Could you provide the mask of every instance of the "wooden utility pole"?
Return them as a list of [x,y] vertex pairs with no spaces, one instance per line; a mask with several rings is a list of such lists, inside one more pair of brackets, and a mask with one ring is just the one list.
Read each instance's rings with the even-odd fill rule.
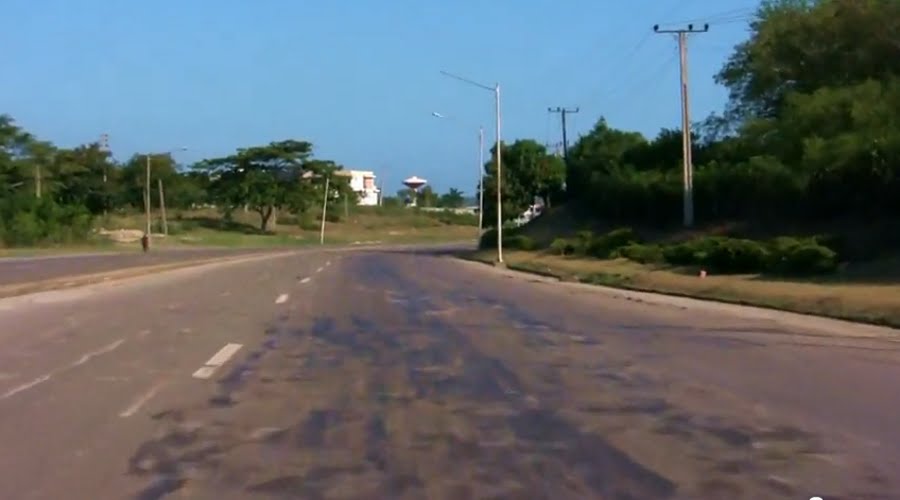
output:
[[161,217],[163,234],[168,237],[168,230],[166,210],[164,191],[162,179],[158,179],[159,202],[160,204]]
[[568,152],[567,129],[567,123],[566,118],[568,114],[578,113],[580,109],[577,106],[575,109],[560,107],[548,108],[548,112],[555,113],[559,113],[561,117],[562,138],[563,156],[566,163],[568,166]]
[[693,190],[693,175],[691,129],[689,105],[688,79],[687,34],[708,32],[709,24],[704,24],[703,29],[695,29],[693,25],[689,24],[686,29],[661,30],[658,25],[654,25],[654,32],[661,33],[677,34],[680,57],[680,72],[682,111],[683,157],[683,172],[684,184],[683,195],[683,225],[690,228],[694,224]]
[[[109,204],[107,184],[108,178],[108,167],[107,160],[104,156],[103,174],[104,194],[103,202],[104,206],[103,211],[104,218],[108,216],[108,206]],[[108,138],[108,134],[101,134],[99,146],[101,151],[105,153],[109,153]]]

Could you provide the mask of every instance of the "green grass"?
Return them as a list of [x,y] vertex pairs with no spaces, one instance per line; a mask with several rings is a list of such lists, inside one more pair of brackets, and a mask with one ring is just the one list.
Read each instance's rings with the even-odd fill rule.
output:
[[[235,212],[231,221],[226,222],[220,214],[214,210],[174,211],[169,212],[168,221],[169,234],[164,237],[158,215],[154,213],[152,246],[157,248],[202,247],[253,248],[291,247],[320,243],[320,222],[314,214],[301,220],[291,214],[279,214],[278,223],[264,232],[259,229],[259,217],[254,213]],[[424,212],[412,209],[375,207],[354,207],[346,213],[341,208],[330,208],[331,214],[325,226],[325,244],[332,245],[375,243],[438,243],[448,241],[474,240],[478,236],[477,219],[472,216]],[[0,249],[0,256],[30,256],[66,253],[106,251],[140,251],[140,241],[116,243],[104,236],[94,235],[89,241],[76,244],[52,247]],[[112,215],[96,220],[96,229],[142,231],[146,222],[142,213]]]

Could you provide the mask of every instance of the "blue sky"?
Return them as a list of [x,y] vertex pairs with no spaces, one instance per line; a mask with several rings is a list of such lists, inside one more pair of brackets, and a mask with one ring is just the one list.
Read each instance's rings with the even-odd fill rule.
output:
[[[394,193],[401,179],[415,174],[427,179],[441,192],[453,186],[471,194],[477,178],[477,126],[485,125],[487,144],[493,141],[493,94],[440,75],[442,69],[491,85],[502,84],[504,141],[527,136],[546,143],[560,141],[559,116],[547,113],[548,106],[581,107],[581,112],[570,117],[570,138],[575,139],[604,114],[612,125],[654,135],[660,128],[679,126],[678,54],[673,36],[652,34],[652,24],[680,27],[684,21],[711,22],[710,33],[693,36],[690,42],[691,114],[698,119],[722,108],[727,92],[711,80],[735,45],[747,37],[747,18],[758,0],[631,0],[624,2],[585,0],[155,0],[151,2],[103,0],[4,0],[4,17],[0,37],[3,57],[0,81],[0,113],[8,113],[30,131],[65,147],[90,142],[106,132],[116,158],[125,159],[133,153],[189,147],[177,160],[190,162],[273,140],[296,138],[314,142],[316,156],[335,160],[350,168],[374,170]],[[432,110],[452,117],[450,121],[431,117]]]

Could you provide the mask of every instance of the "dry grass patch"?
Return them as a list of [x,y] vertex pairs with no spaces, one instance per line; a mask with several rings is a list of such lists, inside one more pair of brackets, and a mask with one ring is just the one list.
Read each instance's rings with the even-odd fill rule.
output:
[[[900,327],[900,283],[868,283],[862,280],[853,282],[838,275],[827,280],[809,281],[794,281],[770,279],[756,275],[698,276],[679,269],[642,265],[623,259],[605,260],[564,257],[533,252],[505,252],[505,259],[509,268],[552,276],[568,281],[575,281],[645,291],[687,296],[791,311]],[[487,262],[494,258],[494,253],[485,251],[474,254],[474,259]],[[857,267],[850,276],[856,279],[867,274]],[[891,271],[883,269],[886,263],[871,264],[880,269],[882,275]]]

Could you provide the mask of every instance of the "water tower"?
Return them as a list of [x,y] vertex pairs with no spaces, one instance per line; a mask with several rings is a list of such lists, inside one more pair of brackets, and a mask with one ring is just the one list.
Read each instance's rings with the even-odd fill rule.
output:
[[424,179],[420,178],[416,176],[411,177],[406,179],[402,182],[406,186],[411,190],[413,194],[410,202],[410,206],[416,207],[416,199],[418,194],[418,190],[428,182]]

